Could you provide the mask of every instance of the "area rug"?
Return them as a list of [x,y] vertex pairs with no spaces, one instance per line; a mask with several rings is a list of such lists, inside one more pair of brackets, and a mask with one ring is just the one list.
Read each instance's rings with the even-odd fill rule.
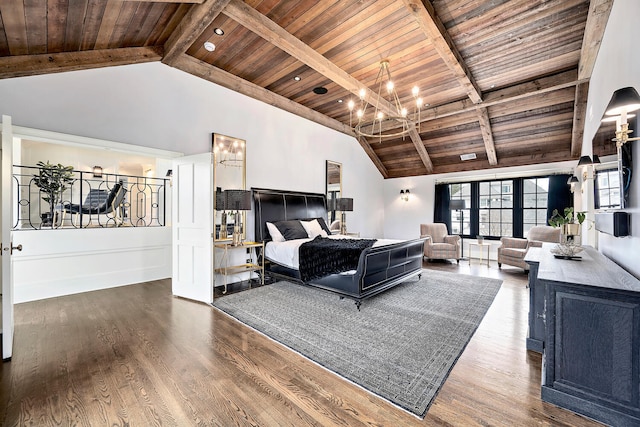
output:
[[424,270],[420,281],[415,278],[372,298],[365,300],[359,312],[351,299],[342,299],[327,291],[288,282],[281,282],[218,298],[213,305],[224,312],[319,364],[419,417],[424,417],[432,401],[492,303],[501,285],[500,280],[428,270]]

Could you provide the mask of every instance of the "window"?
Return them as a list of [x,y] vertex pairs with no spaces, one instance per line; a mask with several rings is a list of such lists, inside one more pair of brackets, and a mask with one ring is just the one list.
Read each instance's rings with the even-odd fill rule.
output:
[[523,236],[526,237],[532,226],[539,225],[546,225],[547,221],[547,205],[549,182],[549,178],[546,177],[542,178],[527,178],[523,179]]
[[[463,199],[467,208],[461,211],[451,210],[451,228],[453,234],[461,234],[468,238],[474,238],[478,235],[486,236],[490,239],[498,239],[503,236],[514,237],[526,237],[531,228],[536,225],[547,225],[548,202],[550,187],[554,185],[556,178],[549,176],[538,176],[534,177],[510,178],[448,184],[450,192],[451,201]],[[567,179],[563,176],[557,178],[562,181]]]
[[454,234],[470,235],[470,227],[471,221],[470,210],[472,206],[471,199],[471,183],[459,183],[455,184],[450,184],[450,188],[451,200],[464,200],[466,208],[461,210],[452,210],[451,215],[451,233]]
[[595,191],[595,209],[620,208],[620,188],[619,173],[617,169],[596,170]]
[[513,209],[514,205],[513,180],[505,180],[501,181],[479,182],[479,234],[485,236],[513,236]]

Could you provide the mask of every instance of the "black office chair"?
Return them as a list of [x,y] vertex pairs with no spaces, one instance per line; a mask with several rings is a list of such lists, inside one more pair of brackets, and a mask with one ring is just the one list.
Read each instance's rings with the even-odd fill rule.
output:
[[[109,192],[103,189],[91,189],[86,198],[83,204],[66,203],[61,205],[62,217],[63,222],[66,213],[72,214],[72,222],[77,228],[80,215],[104,215],[113,213],[113,219],[116,226],[122,225],[124,221],[121,208],[127,191],[124,187],[122,181],[114,185]],[[73,220],[73,215],[76,215],[75,222]]]

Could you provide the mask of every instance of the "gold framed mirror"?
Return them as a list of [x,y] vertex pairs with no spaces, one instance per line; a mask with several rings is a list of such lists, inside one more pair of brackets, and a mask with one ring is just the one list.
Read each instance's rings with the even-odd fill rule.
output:
[[225,241],[232,240],[236,212],[241,216],[242,232],[242,239],[246,238],[246,211],[234,211],[225,208],[224,190],[246,190],[246,141],[241,139],[220,134],[212,133],[212,146],[214,170],[214,186],[215,190],[214,205],[214,241]]
[[[340,230],[339,224],[336,226],[335,221],[340,219],[340,212],[331,210],[331,206],[336,199],[341,198],[342,190],[342,165],[338,162],[327,160],[326,163],[326,191],[329,225],[331,229]],[[333,223],[334,227],[331,227]]]

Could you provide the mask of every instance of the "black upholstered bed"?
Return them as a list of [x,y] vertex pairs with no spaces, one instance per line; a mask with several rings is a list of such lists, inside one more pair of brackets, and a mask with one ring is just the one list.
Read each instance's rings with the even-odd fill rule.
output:
[[[353,299],[359,308],[362,301],[399,284],[411,277],[421,275],[422,267],[424,239],[416,239],[380,246],[367,248],[361,253],[356,271],[348,274],[331,274],[305,283],[301,280],[299,271],[274,263],[265,263],[266,274],[289,278],[308,285],[331,291],[341,296]],[[326,198],[324,194],[252,188],[255,212],[255,240],[267,243],[270,238],[266,223],[287,220],[321,218],[327,220]]]

